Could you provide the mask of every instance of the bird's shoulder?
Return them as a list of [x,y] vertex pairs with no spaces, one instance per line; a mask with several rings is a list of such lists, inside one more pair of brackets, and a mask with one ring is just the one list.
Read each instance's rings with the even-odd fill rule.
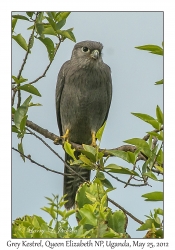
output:
[[58,76],[58,78],[63,78],[67,72],[69,70],[71,61],[69,60],[65,62],[60,69]]

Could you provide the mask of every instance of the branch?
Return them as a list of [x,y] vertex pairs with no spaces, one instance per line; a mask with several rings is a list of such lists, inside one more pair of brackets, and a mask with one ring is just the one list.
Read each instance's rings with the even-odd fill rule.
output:
[[[55,141],[57,139],[59,145],[63,145],[63,143],[62,138],[58,136],[53,133],[49,132],[48,130],[41,127],[31,121],[27,120],[26,122],[26,126],[29,127],[35,131],[39,133],[44,136],[44,137],[49,139],[53,141]],[[115,149],[116,150],[130,151],[133,152],[136,150],[136,147],[131,145],[123,145]],[[71,142],[69,143],[78,151],[83,150],[83,149],[82,145]],[[113,156],[113,155],[107,152],[105,154],[106,149],[99,150],[104,152],[104,156],[109,156],[107,155]],[[113,149],[111,149],[109,150],[115,150]]]
[[[27,51],[24,59],[18,74],[17,78],[18,78],[19,80],[21,75],[27,60],[28,56],[29,55],[31,46],[30,47],[32,40],[32,39],[34,35],[35,29],[35,25],[37,18],[37,17],[39,13],[37,11],[35,21],[34,20],[34,25],[31,35],[30,35],[27,47]],[[18,98],[17,109],[20,105],[21,101],[21,94],[20,90],[16,90],[18,91]]]
[[40,137],[28,129],[28,131],[37,138],[44,143],[45,147],[46,146],[59,158],[64,164],[73,174],[77,176],[85,182],[86,182],[88,181],[77,172],[72,169],[72,167],[68,166],[70,165],[66,163],[68,162],[65,162],[63,158],[55,151]]
[[144,222],[142,222],[142,221],[138,219],[129,212],[126,210],[121,206],[120,205],[109,198],[107,199],[114,205],[120,209],[126,214],[132,218],[134,220],[140,224],[144,224]]
[[102,171],[104,172],[113,178],[122,183],[126,184],[125,188],[127,185],[133,186],[136,187],[134,186],[142,187],[140,186],[145,186],[150,185],[148,183],[140,184],[132,184],[121,180],[117,177],[114,176],[110,173],[104,170]]
[[[148,134],[144,136],[143,139],[143,140],[147,141],[149,139],[150,135]],[[154,132],[159,132],[163,130],[164,128],[164,126],[161,126],[160,130],[156,129],[152,131]]]
[[22,153],[18,150],[16,148],[12,147],[13,150],[17,152],[21,155],[25,157],[25,158],[29,160],[33,163],[47,170],[48,171],[58,174],[65,176],[65,175],[68,176],[71,174],[65,174],[61,172],[56,171],[48,168],[43,165],[42,165],[34,160],[32,159],[30,155],[26,156],[26,155]]
[[[36,82],[42,78],[45,77],[45,76],[53,61],[52,59],[50,62],[41,76],[40,76],[28,84],[32,84]],[[54,58],[56,54],[61,43],[61,39],[58,37],[59,38],[59,42],[56,46],[54,54]]]

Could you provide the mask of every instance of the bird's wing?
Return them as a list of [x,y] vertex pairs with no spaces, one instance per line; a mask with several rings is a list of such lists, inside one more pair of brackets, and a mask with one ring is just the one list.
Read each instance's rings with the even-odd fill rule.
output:
[[110,67],[106,64],[105,65],[105,71],[106,79],[105,79],[107,84],[106,86],[107,96],[108,94],[108,99],[107,104],[108,110],[105,117],[104,121],[102,125],[103,125],[105,121],[106,121],[108,116],[109,110],[111,104],[112,96],[112,82],[111,75],[111,71]]
[[69,68],[70,61],[66,61],[62,66],[59,72],[57,80],[56,91],[56,97],[55,95],[56,101],[56,111],[57,121],[60,133],[60,135],[63,135],[62,126],[61,118],[60,113],[60,102],[63,89],[65,81],[65,76]]

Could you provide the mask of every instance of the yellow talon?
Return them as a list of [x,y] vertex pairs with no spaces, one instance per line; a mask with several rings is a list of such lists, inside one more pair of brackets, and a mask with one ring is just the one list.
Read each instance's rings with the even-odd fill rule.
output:
[[68,141],[69,131],[67,128],[65,135],[64,133],[64,135],[59,137],[54,140],[54,144],[59,145],[57,144],[61,144],[65,141]]
[[62,136],[61,137],[64,141],[68,141],[69,133],[69,129],[67,129],[65,134]]
[[96,141],[95,132],[93,132],[95,131],[91,132],[92,136],[92,141],[91,145],[94,147],[96,147],[97,146]]
[[60,138],[58,137],[54,140],[54,144],[58,145],[59,143],[60,145]]

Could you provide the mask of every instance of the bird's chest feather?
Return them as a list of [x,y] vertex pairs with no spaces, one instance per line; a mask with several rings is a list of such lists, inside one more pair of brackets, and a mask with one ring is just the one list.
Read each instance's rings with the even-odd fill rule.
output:
[[66,74],[60,102],[60,111],[63,133],[65,133],[66,129],[70,129],[70,137],[72,141],[79,142],[89,143],[91,139],[91,131],[97,131],[102,125],[104,121],[109,108],[108,91],[109,78],[107,77],[105,72],[102,68],[98,70],[91,68],[83,68]]
[[101,71],[100,70],[88,69],[82,69],[77,71],[70,75],[68,74],[65,80],[65,85],[63,90],[64,92],[63,94],[67,96],[67,98],[69,98],[71,104],[76,106],[77,108],[81,108],[88,109],[88,107],[92,108],[93,105],[97,105],[105,99],[106,95],[106,91],[104,91],[106,87],[106,82]]

